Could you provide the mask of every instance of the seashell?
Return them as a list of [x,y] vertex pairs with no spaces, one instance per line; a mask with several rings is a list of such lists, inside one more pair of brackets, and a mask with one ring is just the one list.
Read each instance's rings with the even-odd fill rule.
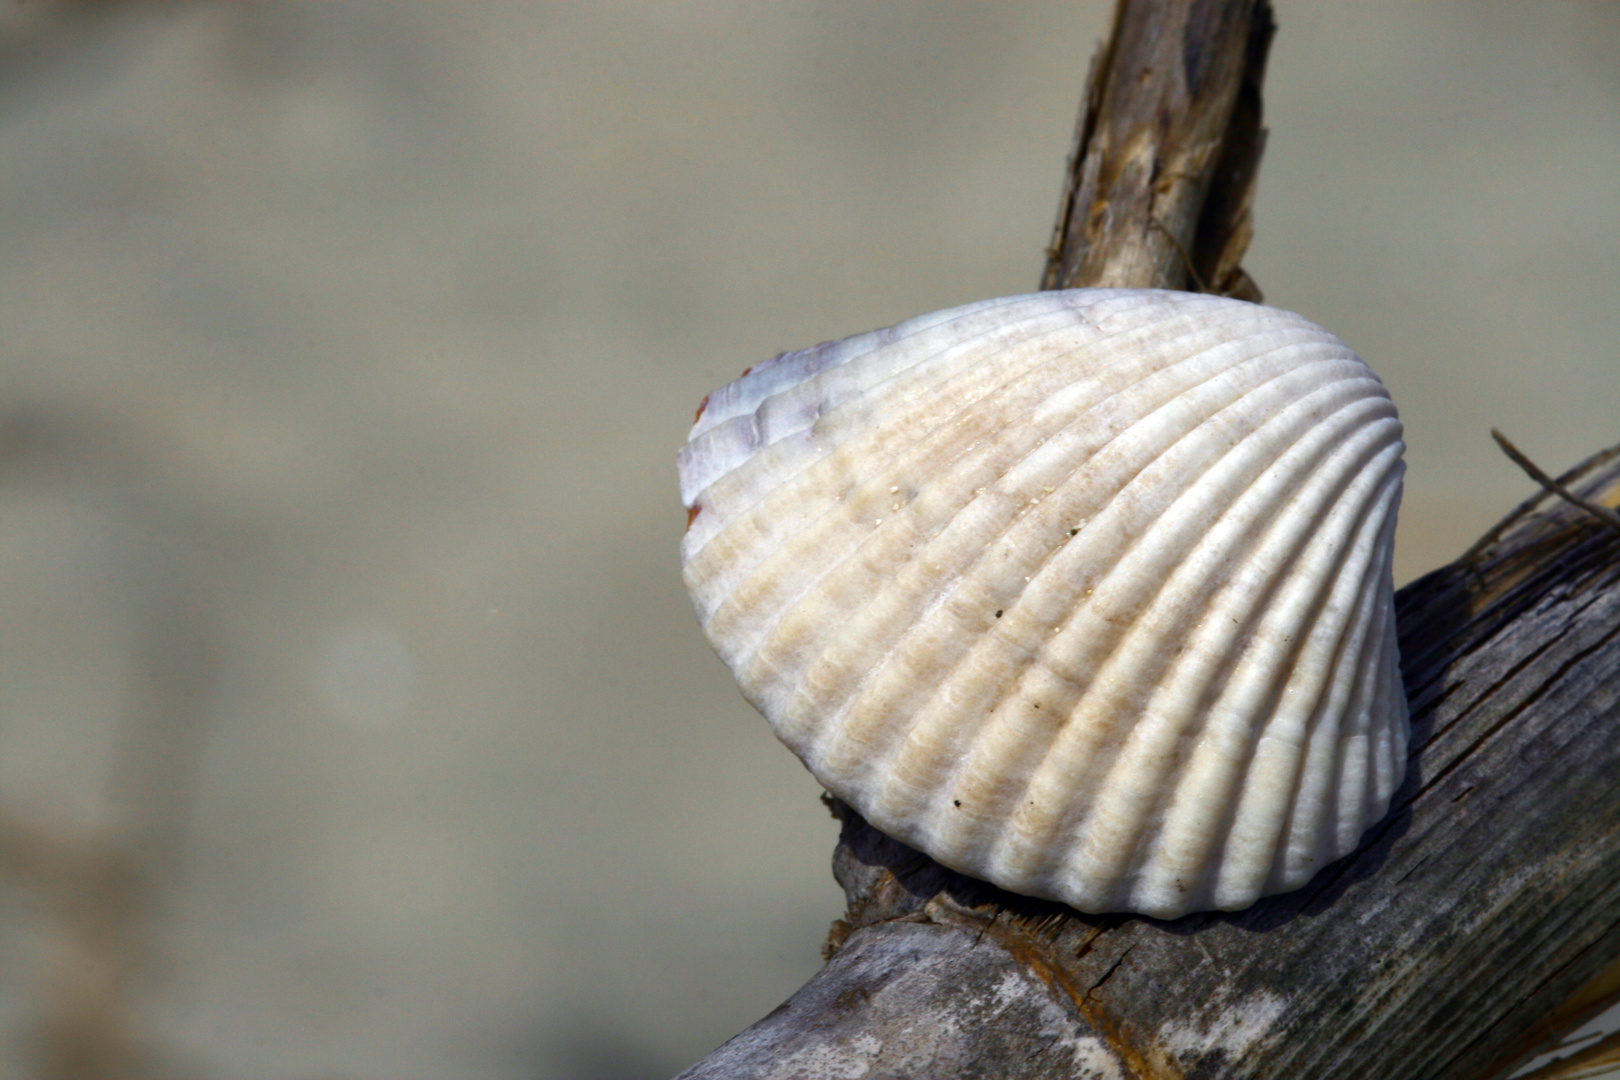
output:
[[748,698],[821,783],[882,830],[958,870],[1020,893],[1059,900],[1085,912],[1130,911],[1167,918],[1198,910],[1244,908],[1262,896],[1299,888],[1382,817],[1406,767],[1407,709],[1397,664],[1390,554],[1403,473],[1401,426],[1384,385],[1345,344],[1298,315],[1231,299],[1162,291],[1085,289],[983,301],[775,358],[707,398],[678,463],[690,518],[681,556],[701,626]]

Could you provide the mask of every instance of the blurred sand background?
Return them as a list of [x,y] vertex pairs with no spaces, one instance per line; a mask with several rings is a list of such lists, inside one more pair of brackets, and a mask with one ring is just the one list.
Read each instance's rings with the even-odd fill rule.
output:
[[[741,700],[696,629],[678,577],[674,454],[702,394],[773,353],[1037,283],[1084,74],[1111,3],[53,3],[5,1],[0,37],[0,809],[71,849],[113,829],[169,884],[120,932],[145,943],[122,990],[134,1029],[171,1075],[227,1078],[641,1078],[671,1074],[774,1007],[811,974],[841,897],[827,869],[836,833],[814,783]],[[1553,473],[1620,437],[1620,4],[1278,0],[1255,240],[1247,265],[1272,303],[1303,312],[1351,342],[1390,384],[1408,427],[1409,469],[1397,568],[1402,581],[1451,558],[1532,488],[1487,438],[1494,423]],[[0,888],[0,1077],[42,1076],[41,1030],[102,969],[38,884],[17,870]]]

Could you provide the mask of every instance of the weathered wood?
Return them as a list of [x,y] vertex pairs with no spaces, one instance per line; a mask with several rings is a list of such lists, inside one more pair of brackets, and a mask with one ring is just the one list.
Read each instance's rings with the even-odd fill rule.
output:
[[[976,928],[949,921],[900,921],[889,924],[882,935],[860,935],[834,956],[825,970],[783,1007],[727,1044],[684,1076],[814,1078],[883,1076],[956,1077],[987,1075],[1014,1080],[1059,1076],[1106,1076],[1113,1053],[1098,1039],[1076,1032],[1069,1007],[1042,981],[1040,971],[1011,952],[984,941]],[[974,964],[962,965],[962,955],[973,954]]]
[[1250,209],[1265,134],[1261,122],[1261,82],[1275,24],[1266,0],[1119,0],[1112,34],[1095,59],[1077,126],[1041,288],[1084,286],[1189,288],[1258,300],[1260,293],[1239,265],[1252,233]]
[[[1568,503],[1542,498],[1514,513],[1494,542],[1398,593],[1404,676],[1413,707],[1414,753],[1391,814],[1353,855],[1326,869],[1302,891],[1266,899],[1244,912],[1200,914],[1169,922],[1126,916],[1089,916],[1007,893],[950,871],[873,829],[847,808],[834,866],[850,909],[829,940],[830,964],[785,1006],[693,1068],[686,1077],[771,1077],[866,1076],[1195,1077],[1476,1078],[1493,1075],[1536,1022],[1620,955],[1620,534]],[[1610,458],[1571,479],[1580,494],[1606,506],[1620,499],[1620,458]]]

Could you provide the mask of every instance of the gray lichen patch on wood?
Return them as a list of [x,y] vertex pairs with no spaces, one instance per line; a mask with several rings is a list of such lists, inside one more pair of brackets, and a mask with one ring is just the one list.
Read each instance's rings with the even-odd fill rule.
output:
[[1213,1003],[1206,1014],[1191,1022],[1169,1021],[1155,1034],[1155,1041],[1175,1057],[1208,1058],[1218,1053],[1238,1057],[1248,1054],[1286,1012],[1289,1003],[1281,993],[1261,989],[1244,999]]

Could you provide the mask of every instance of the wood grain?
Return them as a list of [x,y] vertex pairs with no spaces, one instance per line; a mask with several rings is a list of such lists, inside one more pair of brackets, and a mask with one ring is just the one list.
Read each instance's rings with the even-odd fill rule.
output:
[[1080,113],[1042,283],[1046,289],[1078,286],[1155,287],[1209,291],[1258,301],[1261,293],[1239,266],[1252,234],[1250,210],[1265,134],[1261,122],[1261,83],[1275,25],[1268,2],[1249,0],[1119,0],[1109,41],[1096,56]]

